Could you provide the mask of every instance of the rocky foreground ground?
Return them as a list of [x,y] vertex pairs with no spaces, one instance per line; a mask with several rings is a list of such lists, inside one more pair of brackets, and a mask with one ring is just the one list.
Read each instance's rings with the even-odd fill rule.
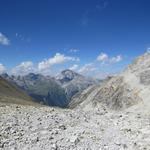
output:
[[72,110],[47,107],[31,106],[25,106],[8,104],[0,103],[0,149],[9,150],[125,150],[150,150],[150,111],[146,107],[141,104],[132,107],[123,111],[110,111],[106,109],[99,106],[88,111],[84,111],[81,109]]

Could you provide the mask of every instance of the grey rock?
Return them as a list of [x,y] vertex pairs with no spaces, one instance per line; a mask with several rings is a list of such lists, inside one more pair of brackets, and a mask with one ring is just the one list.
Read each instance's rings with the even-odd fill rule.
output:
[[71,100],[71,98],[76,94],[81,92],[85,89],[92,85],[99,83],[100,81],[92,79],[93,78],[89,78],[79,74],[71,70],[67,70],[69,69],[63,71],[58,75],[56,77],[57,80],[65,90],[67,96],[70,102]]

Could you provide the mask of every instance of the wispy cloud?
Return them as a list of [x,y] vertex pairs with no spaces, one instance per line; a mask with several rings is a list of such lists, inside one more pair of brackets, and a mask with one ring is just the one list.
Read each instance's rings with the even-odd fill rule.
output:
[[74,65],[69,68],[69,69],[74,71],[78,69],[79,65],[75,64]]
[[123,59],[122,55],[117,55],[117,56],[110,58],[109,62],[110,60],[110,63],[117,63],[123,60]]
[[17,66],[12,69],[11,72],[13,74],[18,74],[22,75],[27,74],[31,72],[35,72],[35,69],[32,61],[26,61],[24,62],[23,62]]
[[94,63],[90,63],[86,64],[78,70],[78,72],[83,74],[91,72],[97,70],[97,68],[96,68]]
[[[81,60],[77,57],[68,56],[64,54],[56,53],[54,56],[39,62],[40,63],[33,64],[33,62],[31,61],[25,61],[16,66],[9,71],[12,74],[19,75],[23,75],[33,72],[33,73],[48,74],[53,73],[50,71],[54,68],[51,68],[55,65],[64,64],[70,62],[78,62]],[[69,69],[73,69],[72,70],[77,68],[79,66],[75,64],[76,65],[74,65]],[[1,63],[0,66],[0,71],[3,71],[4,69],[4,65],[3,67]],[[58,70],[56,69],[55,71],[57,72]]]
[[[48,74],[50,75],[54,75],[54,72],[57,73],[64,68],[65,70],[66,66],[70,69],[75,71],[86,76],[89,76],[99,78],[103,78],[111,74],[113,74],[118,70],[114,70],[115,68],[115,64],[120,64],[119,61],[120,63],[123,59],[122,55],[110,56],[107,53],[101,52],[94,60],[89,63],[88,61],[87,63],[81,65],[80,60],[78,57],[68,55],[59,53],[56,53],[54,56],[47,59],[45,59],[35,64],[34,65],[32,61],[25,61],[16,66],[9,71],[11,74],[20,75],[22,75],[27,74],[32,72],[34,73],[38,73],[46,75]],[[0,73],[6,72],[6,69],[4,65],[0,64]],[[108,67],[103,67],[106,65]],[[70,67],[67,66],[71,65],[70,66]],[[114,67],[113,69],[111,68]]]
[[69,52],[74,53],[80,52],[79,51],[79,49],[75,48],[71,48],[69,51]]
[[[115,73],[115,72],[116,71],[112,70],[112,63],[114,67],[115,66],[114,64],[121,62],[123,59],[122,55],[113,56],[111,57],[107,54],[103,52],[101,52],[97,57],[97,58],[90,63],[88,63],[84,65],[78,69],[76,71],[84,75],[90,76],[98,78],[104,78]],[[104,65],[108,65],[107,66],[105,69]]]
[[108,6],[109,2],[108,0],[98,0],[96,4],[95,4],[93,8],[89,9],[88,9],[85,11],[84,12],[81,17],[81,25],[84,26],[88,26],[92,19],[95,14],[96,12],[96,14],[102,11]]
[[16,39],[29,43],[31,42],[31,38],[29,37],[27,37],[19,33],[16,33],[15,35]]
[[113,57],[108,56],[108,54],[102,52],[102,54],[101,52],[99,56],[98,54],[97,61],[98,61],[103,65],[104,64],[108,64],[106,65],[117,63],[123,60],[123,59],[122,55],[118,55]]
[[148,47],[147,50],[147,52],[150,52],[150,47]]
[[108,59],[108,55],[107,54],[102,52],[97,58],[98,61],[103,62],[107,61]]
[[79,58],[75,57],[67,56],[63,54],[57,53],[56,52],[55,56],[43,61],[38,64],[38,69],[41,70],[49,69],[51,66],[58,64],[62,64],[69,61],[80,61]]
[[6,67],[2,64],[0,62],[0,74],[7,72],[6,71]]
[[95,78],[100,79],[104,79],[108,77],[109,76],[115,76],[117,74],[115,73],[112,72],[112,73],[100,71],[99,71],[97,72],[92,76]]
[[100,11],[104,9],[108,6],[109,3],[108,0],[99,0],[96,6],[96,10],[97,9]]
[[3,34],[0,32],[0,44],[3,45],[9,45],[10,43],[9,39]]

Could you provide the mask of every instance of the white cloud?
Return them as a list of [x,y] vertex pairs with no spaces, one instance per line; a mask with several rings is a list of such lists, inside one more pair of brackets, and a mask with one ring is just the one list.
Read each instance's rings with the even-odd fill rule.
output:
[[97,69],[94,65],[93,63],[88,63],[90,64],[86,64],[77,71],[80,73],[87,73],[97,70]]
[[3,45],[9,45],[10,43],[9,39],[4,35],[0,32],[0,44]]
[[150,47],[148,47],[147,50],[148,54],[150,51]]
[[120,55],[115,56],[113,57],[109,57],[108,54],[102,52],[97,58],[97,61],[101,62],[103,64],[112,64],[117,63],[123,60],[123,57]]
[[97,58],[97,60],[103,62],[108,60],[108,55],[107,54],[102,52]]
[[80,65],[75,64],[68,69],[72,70],[76,70],[79,66]]
[[17,33],[15,35],[17,38],[19,34]]
[[75,53],[79,51],[79,49],[73,48],[69,50],[71,51],[69,52]]
[[[79,61],[79,58],[69,56],[63,55],[65,54],[56,53],[54,57],[48,58],[50,59],[44,60],[42,61],[37,64],[33,64],[33,62],[31,61],[27,61],[23,62],[20,64],[11,69],[10,73],[12,74],[19,75],[24,75],[32,72],[35,73],[48,74],[52,73],[52,69],[54,68],[48,69],[52,66],[57,64],[61,64],[65,63],[69,61]],[[72,69],[75,69],[76,65],[74,65]]]
[[79,61],[79,58],[68,56],[63,55],[65,54],[56,53],[54,57],[48,59],[43,61],[38,64],[38,69],[41,70],[49,69],[51,66],[58,64],[62,64],[69,61]]
[[106,72],[102,72],[100,71],[93,75],[94,78],[99,79],[104,79],[108,77],[115,76],[117,74],[112,72],[113,73]]
[[110,63],[117,63],[121,61],[123,60],[121,59],[123,59],[121,55],[116,55],[118,56],[113,57],[110,59]]
[[31,61],[25,61],[27,62],[23,62],[17,66],[12,69],[11,72],[13,74],[17,74],[22,75],[30,73],[35,71],[33,64]]
[[31,38],[29,37],[27,37],[19,33],[17,33],[15,34],[16,38],[16,39],[29,43],[31,42]]
[[6,69],[4,65],[0,63],[0,74],[7,72],[6,71]]

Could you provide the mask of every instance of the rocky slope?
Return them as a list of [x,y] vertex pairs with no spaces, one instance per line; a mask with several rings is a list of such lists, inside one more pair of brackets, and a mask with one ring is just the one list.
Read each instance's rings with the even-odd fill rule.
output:
[[21,150],[85,150],[83,149],[92,150],[150,150],[150,137],[149,139],[150,131],[150,113],[149,109],[139,109],[132,107],[121,112],[111,112],[104,108],[99,106],[98,108],[92,109],[92,111],[85,111],[81,109],[73,110],[68,110],[56,108],[44,107],[34,107],[14,105],[5,105],[0,103],[0,149],[7,150],[12,149]]
[[97,105],[99,103],[103,104],[104,106],[114,110],[119,109],[123,109],[127,108],[131,106],[142,102],[146,104],[146,105],[149,104],[150,86],[150,53],[147,53],[142,56],[136,59],[133,64],[129,65],[121,74],[117,76],[112,78],[108,81],[99,86],[91,87],[88,89],[84,91],[79,95],[74,96],[74,97],[70,105],[70,107],[74,107],[78,105],[80,102],[80,106],[84,108]]
[[40,74],[38,74],[30,73],[30,74],[23,76],[16,76],[12,77],[12,82],[13,82],[25,91],[32,97],[36,99],[39,102],[48,105],[52,106],[56,106],[65,107],[66,106],[68,102],[67,101],[67,97],[66,97],[64,89],[59,85],[55,79],[51,77],[47,77]]
[[37,105],[34,101],[34,99],[33,99],[24,92],[21,90],[16,86],[12,84],[6,80],[1,77],[0,78],[0,102],[9,103],[24,104]]
[[83,76],[77,73],[70,70],[63,70],[58,76],[54,77],[41,75],[42,74],[29,73],[28,75],[20,76],[10,76],[7,74],[2,74],[1,76],[11,83],[15,84],[20,88],[26,92],[38,102],[51,106],[54,106],[65,107],[70,103],[72,96],[73,96],[77,93],[79,93],[81,92],[88,87],[94,84],[96,84],[96,80],[91,79]]
[[63,71],[58,75],[56,77],[57,81],[59,81],[59,82],[63,88],[64,88],[68,98],[70,100],[72,97],[73,96],[77,93],[79,93],[83,91],[85,89],[92,85],[96,84],[98,81],[95,80],[81,75],[71,70],[68,69]]

